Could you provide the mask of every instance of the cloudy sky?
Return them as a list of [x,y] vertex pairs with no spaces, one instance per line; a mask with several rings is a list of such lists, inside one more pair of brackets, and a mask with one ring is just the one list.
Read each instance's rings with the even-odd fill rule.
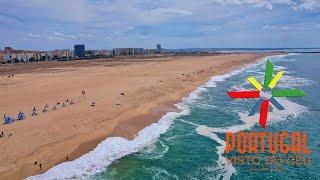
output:
[[75,43],[84,43],[88,49],[105,49],[117,47],[139,47],[150,48],[155,47],[157,43],[161,43],[164,48],[188,48],[197,47],[201,48],[232,47],[252,48],[271,47],[275,48],[292,47],[320,47],[320,0],[0,0],[0,47],[9,46],[19,49],[36,49],[47,50],[61,48],[72,48]]

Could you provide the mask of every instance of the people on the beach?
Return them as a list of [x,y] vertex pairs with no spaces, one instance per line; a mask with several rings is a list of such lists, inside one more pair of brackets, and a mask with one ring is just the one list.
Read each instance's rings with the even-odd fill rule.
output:
[[83,89],[82,92],[81,92],[83,96],[84,99],[86,99],[85,96],[86,93]]
[[0,137],[4,137],[4,135],[3,130],[0,135]]

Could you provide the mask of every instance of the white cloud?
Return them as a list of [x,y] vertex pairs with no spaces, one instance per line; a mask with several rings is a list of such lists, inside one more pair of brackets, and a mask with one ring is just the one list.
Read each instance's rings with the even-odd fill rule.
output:
[[285,31],[289,30],[296,29],[296,30],[300,28],[296,27],[292,27],[286,26],[278,26],[268,25],[264,25],[262,28],[262,29],[267,30],[281,30]]
[[58,32],[54,32],[53,35],[49,36],[48,39],[51,40],[66,40],[70,39],[68,40],[73,39],[91,39],[95,37],[91,34],[81,33],[76,34],[78,35],[66,35],[62,33]]
[[135,28],[132,26],[128,26],[127,29],[129,30],[133,30]]
[[192,12],[187,10],[182,9],[170,8],[156,8],[158,9],[153,9],[151,12],[152,15],[166,15],[173,16],[171,15],[176,16],[174,15],[179,16],[185,16],[192,15]]
[[294,4],[296,3],[291,0],[216,0],[214,1],[220,4],[227,5],[247,5],[255,7],[264,8],[271,10],[274,8],[274,5],[296,5]]
[[215,31],[220,27],[215,25],[211,25],[209,26],[201,26],[200,29],[202,31]]
[[27,35],[33,38],[39,38],[41,36],[37,34],[29,34]]
[[77,37],[74,35],[66,35],[67,38],[75,39]]
[[320,8],[320,1],[318,0],[302,0],[302,3],[300,5],[296,6],[293,7],[296,9],[300,9],[309,10],[313,10],[319,8]]
[[64,38],[57,36],[49,36],[48,39],[51,40],[66,40]]
[[307,30],[311,30],[318,27],[316,26],[318,25],[311,23],[312,24],[308,23],[298,23],[294,24],[280,25],[275,26],[273,25],[265,25],[261,28],[264,30],[268,30],[272,31],[270,30],[285,31],[296,31]]
[[277,28],[274,26],[269,25],[265,25],[261,28],[267,30],[271,30]]
[[147,35],[141,35],[139,36],[138,37],[138,38],[143,39],[150,39],[151,37]]
[[54,35],[63,37],[64,35],[62,33],[54,32]]
[[79,38],[93,38],[94,36],[92,34],[80,33],[78,35]]

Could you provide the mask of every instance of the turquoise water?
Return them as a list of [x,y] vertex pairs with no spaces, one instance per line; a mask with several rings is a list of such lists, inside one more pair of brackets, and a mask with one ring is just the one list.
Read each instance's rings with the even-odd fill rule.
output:
[[[263,129],[258,123],[258,117],[249,118],[246,116],[254,104],[255,100],[239,100],[233,101],[226,95],[226,91],[242,89],[253,89],[246,81],[247,76],[255,76],[259,82],[263,81],[265,63],[244,69],[243,72],[237,73],[230,77],[218,77],[197,91],[196,96],[182,102],[190,112],[175,119],[168,130],[154,142],[134,153],[115,161],[104,171],[90,178],[97,179],[229,179],[232,173],[231,179],[320,179],[320,137],[319,133],[320,125],[320,54],[294,54],[283,57],[272,57],[271,59],[275,65],[277,70],[283,70],[286,72],[275,88],[299,88],[305,91],[307,96],[300,98],[279,98],[286,109],[286,113],[279,114],[276,109],[271,108],[267,128]],[[224,157],[231,156],[218,151],[225,148],[221,144],[225,139],[225,133],[226,129],[237,131],[275,132],[286,131],[291,132],[295,131],[308,132],[308,147],[311,151],[312,162],[310,166],[283,165],[284,171],[280,172],[269,171],[263,172],[249,172],[250,168],[255,168],[255,165],[236,165],[230,166],[224,162]],[[238,156],[237,152],[231,154]]]

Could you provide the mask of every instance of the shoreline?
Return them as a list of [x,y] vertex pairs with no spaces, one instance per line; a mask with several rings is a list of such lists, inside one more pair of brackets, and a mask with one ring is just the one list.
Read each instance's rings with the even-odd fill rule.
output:
[[[200,76],[204,76],[187,87],[181,88],[173,93],[175,95],[168,94],[155,99],[152,103],[145,103],[143,107],[139,107],[132,112],[127,110],[125,114],[120,114],[117,119],[112,120],[113,127],[108,127],[104,125],[105,121],[97,124],[102,128],[96,128],[94,132],[79,134],[70,138],[62,140],[61,142],[56,142],[52,144],[47,144],[40,148],[36,151],[19,160],[15,166],[28,167],[35,157],[41,157],[46,158],[48,152],[55,152],[61,150],[61,147],[71,147],[63,149],[68,152],[69,160],[76,159],[82,155],[92,150],[103,140],[107,138],[119,136],[132,140],[138,132],[156,122],[168,112],[177,111],[174,105],[179,102],[181,102],[181,98],[186,96],[192,92],[193,90],[207,82],[214,76],[227,73],[239,68],[246,64],[253,64],[262,58],[275,54],[265,53],[262,55],[256,55],[250,59],[241,61],[240,63],[236,65],[231,61],[230,65],[221,70],[222,67],[214,67],[218,69],[213,72],[207,70]],[[23,168],[23,171],[19,171],[12,169],[0,174],[0,177],[8,177],[16,179],[45,172],[47,169],[66,161],[61,156],[57,157],[51,158],[57,160],[53,161],[50,158],[41,172],[35,172],[30,168]],[[26,161],[30,163],[25,164]],[[136,123],[138,121],[141,123]]]

